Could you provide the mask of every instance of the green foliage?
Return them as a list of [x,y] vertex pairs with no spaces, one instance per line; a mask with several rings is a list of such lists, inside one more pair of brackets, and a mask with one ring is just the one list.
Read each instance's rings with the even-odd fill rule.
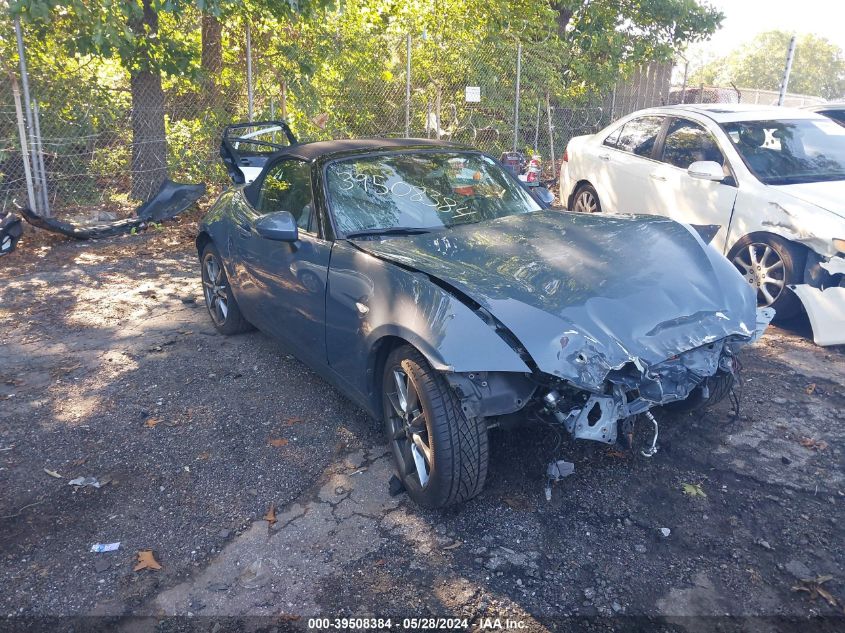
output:
[[[563,107],[577,107],[606,93],[619,77],[650,61],[668,59],[685,44],[713,33],[722,14],[694,0],[370,0],[145,0],[156,20],[144,20],[144,0],[10,0],[10,12],[23,19],[33,95],[40,101],[44,134],[55,138],[53,170],[62,176],[54,180],[62,195],[88,200],[110,195],[103,190],[127,191],[132,133],[130,76],[142,70],[161,74],[166,106],[161,114],[167,133],[167,161],[171,178],[187,181],[223,181],[225,176],[217,156],[220,131],[225,124],[246,119],[245,30],[249,23],[252,37],[256,118],[282,117],[282,108],[301,139],[400,133],[404,130],[406,34],[413,36],[411,128],[417,133],[426,128],[426,112],[441,102],[441,128],[456,139],[485,146],[479,130],[489,135],[490,145],[509,146],[512,123],[517,43],[523,48],[521,85],[525,119],[533,119],[537,103],[549,99]],[[215,16],[222,25],[222,69],[209,78],[202,68],[201,16]],[[0,53],[10,66],[17,62],[14,44],[5,21],[0,32]],[[469,106],[463,98],[466,85],[480,86],[483,103]],[[84,174],[90,178],[83,185],[69,175]],[[7,139],[15,134],[13,127],[0,131]]]
[[[752,41],[709,63],[692,75],[691,84],[726,85],[733,83],[739,87],[772,90],[779,90],[791,34],[783,31],[769,31],[759,35]],[[845,97],[845,57],[841,48],[824,38],[811,34],[804,34],[797,38],[794,59],[788,87],[790,92],[824,97],[829,100]]]

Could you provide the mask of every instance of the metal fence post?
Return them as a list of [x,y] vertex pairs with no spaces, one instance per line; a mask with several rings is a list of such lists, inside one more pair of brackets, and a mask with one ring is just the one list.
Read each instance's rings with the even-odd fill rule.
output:
[[796,43],[796,36],[793,35],[790,41],[788,48],[786,61],[778,98],[778,106],[782,106],[786,96],[793,62]]
[[253,76],[252,61],[251,38],[251,30],[249,20],[246,23],[246,51],[247,73],[248,112],[248,121],[253,122]]
[[[14,23],[21,76],[21,84],[23,92],[23,103],[26,122],[26,131],[30,134],[34,134],[33,118],[24,43],[23,38],[22,29],[19,17],[15,17]],[[29,151],[31,163],[31,174],[38,189],[42,189],[42,178],[39,171],[39,165],[36,151],[35,143],[29,143]],[[39,204],[39,196],[34,196],[30,202],[33,211],[37,213]]]
[[516,76],[514,115],[514,130],[513,151],[516,152],[518,147],[519,133],[519,117],[520,95],[521,71],[522,43],[518,41],[517,53]]
[[41,190],[43,207],[42,214],[47,217],[51,216],[49,197],[44,156],[40,126],[40,108],[37,101],[34,101],[34,143],[36,147],[36,153],[38,160],[38,166],[41,176]]
[[26,131],[22,109],[20,90],[14,75],[10,75],[10,80],[12,84],[13,95],[15,104],[18,130],[27,189],[28,201],[30,209],[35,211],[35,197],[33,185],[32,175],[30,167],[30,161],[26,138]]
[[554,127],[552,120],[552,109],[550,103],[550,96],[548,90],[546,93],[546,102],[548,125],[550,148],[550,155],[552,167],[552,176],[554,177],[556,168],[554,144]]
[[411,96],[411,58],[412,44],[410,32],[408,33],[406,37],[406,74],[405,97],[405,137],[410,138],[410,118]]

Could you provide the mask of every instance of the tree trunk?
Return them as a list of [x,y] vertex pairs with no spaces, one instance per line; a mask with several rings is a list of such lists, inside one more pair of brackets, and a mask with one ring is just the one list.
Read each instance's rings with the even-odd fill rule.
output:
[[566,30],[572,18],[574,11],[569,2],[551,0],[550,3],[551,8],[557,13],[556,20],[558,35],[561,39],[566,39]]
[[202,18],[201,49],[201,66],[204,73],[209,80],[213,83],[223,67],[222,46],[222,24],[215,16],[204,14]]
[[147,201],[158,191],[162,183],[167,177],[167,145],[164,115],[165,102],[160,71],[154,67],[145,43],[158,30],[158,15],[151,5],[151,0],[143,0],[143,17],[138,20],[133,20],[130,25],[139,40],[137,62],[130,74],[132,105],[131,117],[132,131],[132,162],[131,167],[132,179],[131,194],[132,198]]

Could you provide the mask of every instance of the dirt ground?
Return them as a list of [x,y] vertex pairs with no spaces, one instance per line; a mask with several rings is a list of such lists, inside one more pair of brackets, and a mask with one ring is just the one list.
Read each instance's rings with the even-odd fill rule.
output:
[[[507,618],[530,630],[649,624],[644,630],[796,630],[817,614],[819,631],[845,628],[845,459],[845,350],[817,348],[806,338],[806,323],[773,329],[744,355],[738,419],[727,402],[699,416],[660,412],[660,451],[651,460],[565,439],[557,453],[554,430],[534,427],[494,433],[488,485],[480,497],[460,507],[440,512],[421,510],[404,497],[387,494],[391,465],[377,425],[267,336],[257,332],[226,339],[214,331],[202,303],[194,242],[196,212],[159,230],[90,244],[28,234],[17,252],[0,260],[0,618],[0,629],[50,616],[109,616],[111,625],[129,630],[280,630],[309,627],[309,618],[393,617],[392,628],[425,628],[403,618],[457,617],[474,630]],[[543,494],[545,464],[555,456],[576,462],[575,474],[555,485],[550,503]],[[162,569],[133,571],[139,551],[150,550]],[[92,544],[121,542],[115,553],[91,553]],[[102,487],[68,485],[71,479],[94,476]]]

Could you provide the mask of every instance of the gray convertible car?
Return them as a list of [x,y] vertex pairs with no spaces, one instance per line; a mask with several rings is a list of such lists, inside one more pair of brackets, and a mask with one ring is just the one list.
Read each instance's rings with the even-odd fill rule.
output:
[[[439,507],[467,500],[482,490],[488,467],[488,429],[520,420],[550,422],[576,438],[612,444],[629,442],[636,421],[644,421],[652,439],[645,455],[656,451],[657,423],[651,409],[672,403],[701,407],[724,397],[733,383],[739,348],[758,337],[773,314],[757,310],[754,293],[729,261],[707,245],[692,228],[659,216],[596,216],[551,210],[495,159],[473,149],[425,139],[364,139],[297,144],[283,122],[262,128],[273,140],[263,141],[245,125],[226,130],[221,153],[235,186],[221,195],[202,222],[197,240],[206,305],[216,329],[230,335],[254,326],[278,339],[329,382],[383,423],[401,481],[411,498],[423,506]],[[548,465],[550,480],[565,474],[564,461]]]

